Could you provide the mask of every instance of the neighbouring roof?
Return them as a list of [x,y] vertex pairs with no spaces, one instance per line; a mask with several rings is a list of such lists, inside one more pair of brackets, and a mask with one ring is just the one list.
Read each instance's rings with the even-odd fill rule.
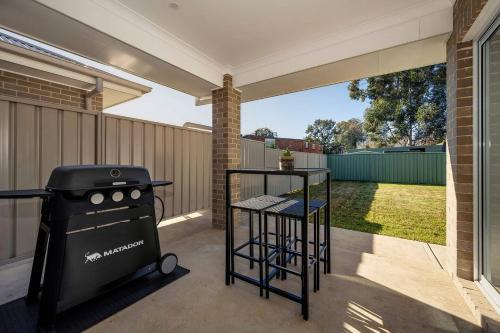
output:
[[321,144],[315,141],[309,141],[305,139],[289,138],[278,137],[275,139],[283,140],[300,141],[306,141],[312,144],[314,144],[321,145]]
[[5,33],[0,31],[0,68],[8,71],[74,87],[89,91],[95,88],[96,77],[102,78],[104,83],[103,98],[104,109],[139,97],[146,93],[150,92],[152,88],[119,77],[94,67],[85,64],[55,52]]
[[323,144],[313,141],[309,141],[305,139],[293,138],[275,137],[269,137],[259,136],[252,134],[248,134],[243,136],[244,138],[255,139],[255,138],[268,139],[282,140],[297,141],[303,142],[307,141],[312,144],[318,145],[322,145]]
[[[0,31],[0,42],[8,43],[15,46],[20,47],[42,54],[55,58],[73,63],[73,64],[82,66],[89,67],[77,61],[51,51],[35,45],[8,35]],[[98,69],[93,68],[97,71]]]

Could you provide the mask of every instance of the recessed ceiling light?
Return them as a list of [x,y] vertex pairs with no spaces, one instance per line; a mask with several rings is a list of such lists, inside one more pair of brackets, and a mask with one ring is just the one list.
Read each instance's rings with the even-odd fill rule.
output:
[[172,2],[168,4],[168,7],[175,10],[179,9],[179,5],[177,3],[173,2]]

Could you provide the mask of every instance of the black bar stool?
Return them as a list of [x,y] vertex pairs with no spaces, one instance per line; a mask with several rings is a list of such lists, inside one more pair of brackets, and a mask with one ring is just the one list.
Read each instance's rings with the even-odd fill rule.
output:
[[[309,244],[313,244],[315,253],[315,257],[318,258],[317,265],[315,266],[316,272],[317,270],[315,285],[318,291],[320,287],[320,281],[319,277],[320,267],[321,262],[323,262],[323,268],[324,274],[327,274],[327,260],[326,256],[327,242],[328,232],[326,224],[327,219],[326,212],[327,201],[322,199],[311,199],[309,202],[309,206],[317,209],[313,214],[313,219],[314,223],[313,232],[314,234],[313,241],[309,241]],[[324,220],[323,237],[323,241],[321,241],[320,222],[321,212],[323,212]],[[302,241],[302,238],[295,237],[297,243]],[[298,200],[303,206],[303,200],[299,199]],[[298,222],[295,218],[295,224]],[[294,244],[296,250],[296,244]],[[295,230],[297,227],[295,225]]]
[[[258,197],[252,198],[231,204],[231,216],[233,216],[233,209],[237,209],[249,212],[249,230],[248,241],[244,242],[234,249],[234,239],[232,240],[231,255],[231,267],[232,281],[234,284],[234,255],[248,260],[250,269],[254,269],[254,262],[258,262],[259,268],[260,295],[263,296],[263,265],[264,259],[262,255],[262,212],[266,209],[288,199],[269,195],[263,195]],[[258,235],[254,236],[253,214],[258,214]],[[254,254],[254,245],[258,245],[258,257],[256,258]],[[249,256],[241,252],[249,245]]]
[[[266,298],[269,298],[270,280],[275,277],[280,277],[285,280],[287,273],[303,278],[304,273],[302,270],[299,272],[288,268],[288,263],[294,260],[296,265],[296,257],[299,256],[304,260],[308,260],[308,267],[314,265],[314,291],[318,291],[319,269],[319,253],[316,248],[319,243],[319,221],[318,208],[311,205],[309,207],[309,215],[307,219],[303,217],[304,209],[303,201],[299,200],[288,200],[270,207],[264,210],[264,248],[265,270],[266,282],[265,280]],[[314,245],[315,251],[305,259],[302,252],[297,251],[296,245],[297,241],[302,241],[297,236],[297,219],[302,223],[308,223],[308,218],[312,215],[313,217],[315,231],[314,236],[314,241],[310,242]],[[269,248],[268,235],[271,234],[268,229],[268,216],[275,216],[277,224],[276,232],[274,234],[276,239],[275,250],[269,254]],[[294,237],[291,236],[291,219],[295,219],[294,228]],[[273,267],[273,272],[269,272],[269,267]],[[287,230],[287,221],[288,223],[288,233]]]

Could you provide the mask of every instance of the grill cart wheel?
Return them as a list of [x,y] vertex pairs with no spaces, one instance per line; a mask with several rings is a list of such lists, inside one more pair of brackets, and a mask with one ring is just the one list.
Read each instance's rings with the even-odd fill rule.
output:
[[172,253],[168,253],[164,255],[163,255],[159,261],[158,264],[158,269],[162,274],[167,275],[173,272],[177,265],[178,261],[178,259],[176,255]]

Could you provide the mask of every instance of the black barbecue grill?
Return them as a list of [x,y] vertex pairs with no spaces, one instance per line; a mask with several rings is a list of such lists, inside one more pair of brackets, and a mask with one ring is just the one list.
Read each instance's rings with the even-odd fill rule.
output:
[[177,265],[177,257],[173,254],[161,255],[155,216],[153,186],[168,186],[172,182],[164,181],[151,182],[147,169],[140,167],[112,165],[90,165],[86,166],[65,166],[54,169],[45,190],[0,191],[0,199],[15,199],[39,197],[43,199],[40,225],[28,292],[27,301],[36,302],[40,299],[40,308],[38,326],[42,328],[53,328],[57,313],[117,287],[131,280],[157,270],[165,274],[171,273]]

